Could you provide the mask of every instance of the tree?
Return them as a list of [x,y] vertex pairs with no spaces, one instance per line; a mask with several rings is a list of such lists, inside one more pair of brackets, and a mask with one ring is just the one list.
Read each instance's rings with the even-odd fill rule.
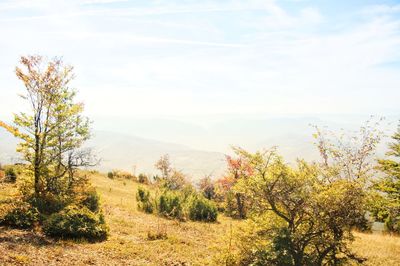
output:
[[74,102],[76,92],[68,86],[74,77],[72,66],[65,65],[61,59],[57,58],[47,61],[41,56],[22,56],[20,62],[22,66],[16,67],[16,75],[23,83],[26,89],[26,94],[20,96],[28,103],[29,112],[14,115],[14,125],[8,125],[2,121],[0,125],[22,141],[18,145],[17,151],[21,153],[28,164],[33,177],[33,188],[36,196],[49,192],[58,193],[72,186],[75,172],[78,167],[91,165],[95,163],[89,150],[81,149],[82,145],[90,136],[89,120],[82,115],[83,109],[83,104]]
[[170,190],[179,190],[189,185],[184,174],[180,171],[172,167],[169,159],[169,155],[168,154],[161,156],[161,158],[155,164],[156,169],[160,170],[161,174],[161,178],[157,178],[156,182],[157,182],[163,187]]
[[374,199],[373,215],[379,220],[384,222],[389,230],[400,233],[400,123],[396,133],[392,136],[393,142],[389,144],[389,150],[386,154],[389,158],[377,160],[379,164],[378,169],[384,173],[384,177],[378,180],[374,185],[374,188],[379,192]]
[[[238,181],[251,175],[252,171],[251,167],[246,163],[248,162],[241,157],[235,158],[228,156],[226,157],[228,166],[227,177],[222,178],[226,181],[231,180],[231,185],[225,194],[226,198],[225,199],[227,206],[227,213],[232,216],[242,219],[246,218],[247,208],[246,198],[246,194],[235,190],[234,186]],[[236,148],[235,148],[235,150],[241,150]]]
[[322,159],[321,166],[326,171],[325,175],[341,179],[352,180],[358,180],[365,183],[375,174],[374,169],[375,168],[373,156],[383,133],[379,129],[379,124],[383,119],[374,122],[371,117],[357,132],[346,132],[342,130],[340,134],[327,130],[323,130],[316,126],[314,126],[317,132],[313,135],[316,140],[316,144],[320,153]]
[[337,265],[349,259],[361,260],[351,253],[347,245],[353,239],[351,230],[363,210],[363,203],[364,195],[362,186],[358,182],[337,178],[325,177],[322,170],[318,164],[299,160],[296,167],[291,167],[273,150],[252,154],[242,150],[237,150],[238,154],[253,170],[251,175],[240,180],[236,186],[242,193],[246,193],[249,204],[249,219],[243,233],[240,237],[240,264],[247,265]]
[[161,156],[159,160],[156,162],[155,166],[161,173],[163,179],[168,179],[170,176],[173,170],[171,166],[170,160],[168,154],[164,154],[166,155]]
[[206,176],[200,180],[199,183],[199,188],[205,198],[210,199],[208,200],[214,199],[215,195],[215,190],[214,181],[213,183],[210,176]]
[[370,178],[374,173],[373,154],[382,134],[377,128],[377,124],[371,125],[369,121],[355,134],[342,134],[338,136],[332,132],[324,131],[317,128],[316,138],[322,161],[309,163],[299,159],[296,166],[290,166],[277,154],[275,149],[258,152],[253,154],[241,149],[235,149],[237,155],[245,169],[249,168],[232,189],[246,195],[249,217],[244,233],[239,237],[240,243],[239,263],[245,265],[338,265],[350,260],[363,261],[349,250],[348,245],[353,239],[352,228],[366,225],[365,213],[366,209],[367,189],[370,182]]

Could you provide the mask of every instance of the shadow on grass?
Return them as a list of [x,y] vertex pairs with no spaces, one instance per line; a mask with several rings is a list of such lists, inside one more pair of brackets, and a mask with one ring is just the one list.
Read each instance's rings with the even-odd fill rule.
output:
[[13,245],[17,244],[29,244],[40,247],[43,246],[54,245],[58,244],[53,240],[48,238],[42,234],[40,233],[29,230],[15,229],[9,227],[1,226],[0,227],[0,244],[4,243]]

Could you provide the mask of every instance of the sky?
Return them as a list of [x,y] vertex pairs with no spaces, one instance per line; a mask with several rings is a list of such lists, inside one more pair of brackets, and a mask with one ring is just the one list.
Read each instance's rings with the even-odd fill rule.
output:
[[14,70],[21,55],[38,54],[49,57],[62,56],[65,62],[74,66],[76,78],[71,85],[79,90],[78,98],[85,103],[87,115],[91,117],[154,117],[177,116],[185,117],[226,115],[271,116],[323,114],[357,114],[396,115],[400,113],[400,1],[343,0],[339,1],[284,0],[280,1],[256,0],[185,1],[163,0],[130,1],[116,0],[0,0],[0,119],[10,119],[11,113],[19,111],[22,101],[16,94],[23,92],[22,83],[16,79]]

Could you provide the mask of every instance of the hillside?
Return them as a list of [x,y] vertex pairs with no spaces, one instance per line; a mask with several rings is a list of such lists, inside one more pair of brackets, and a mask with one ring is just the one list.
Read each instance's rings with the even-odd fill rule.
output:
[[[55,241],[43,236],[40,232],[28,232],[0,227],[0,265],[141,265],[218,265],[216,259],[220,253],[228,247],[231,228],[234,233],[242,223],[220,215],[217,223],[211,224],[196,222],[179,222],[141,213],[136,210],[135,194],[138,184],[128,180],[111,180],[102,175],[97,174],[90,176],[100,195],[104,213],[110,228],[110,236],[107,241],[99,243],[89,243],[77,241]],[[369,259],[365,265],[399,265],[398,256],[400,252],[400,238],[392,236],[356,233],[356,240],[353,244],[354,252]],[[167,239],[151,241],[147,239],[148,232],[156,233],[158,229],[167,232]],[[12,188],[3,184],[0,188],[0,201],[10,197],[12,193]]]
[[[185,173],[191,179],[195,182],[206,175],[212,175],[217,178],[225,171],[225,154],[218,152],[212,152],[193,149],[184,145],[177,144],[132,136],[128,134],[123,134],[105,131],[95,131],[92,137],[85,146],[92,148],[97,156],[101,161],[96,168],[104,172],[114,169],[119,169],[131,172],[144,173],[152,175],[157,173],[154,167],[155,162],[164,154],[169,154],[172,162],[173,166]],[[14,151],[18,141],[4,130],[0,130],[0,163],[18,162],[18,154]]]

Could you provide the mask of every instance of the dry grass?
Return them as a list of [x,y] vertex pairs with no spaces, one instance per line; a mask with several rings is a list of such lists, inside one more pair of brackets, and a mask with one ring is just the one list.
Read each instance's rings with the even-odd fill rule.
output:
[[372,265],[370,266],[379,265],[384,266],[389,265],[393,265],[400,266],[400,237],[396,236],[385,235],[377,234],[371,234],[355,233],[356,240],[353,244],[353,249],[359,256],[367,258],[365,265]]
[[[216,265],[215,258],[222,249],[228,246],[227,238],[230,234],[231,224],[234,231],[240,222],[222,216],[218,218],[218,223],[211,224],[196,222],[177,222],[142,213],[137,211],[135,196],[138,184],[129,180],[112,180],[100,175],[95,175],[91,178],[100,193],[104,213],[110,228],[110,236],[107,241],[93,244],[73,241],[54,241],[45,237],[39,232],[30,232],[0,228],[0,265],[141,265]],[[398,257],[400,253],[400,238],[387,236],[372,235],[357,233],[354,249],[360,255],[368,258],[368,265],[400,265]],[[0,198],[6,198],[12,194],[4,186],[0,191]],[[159,239],[149,239],[149,235],[166,234]]]

